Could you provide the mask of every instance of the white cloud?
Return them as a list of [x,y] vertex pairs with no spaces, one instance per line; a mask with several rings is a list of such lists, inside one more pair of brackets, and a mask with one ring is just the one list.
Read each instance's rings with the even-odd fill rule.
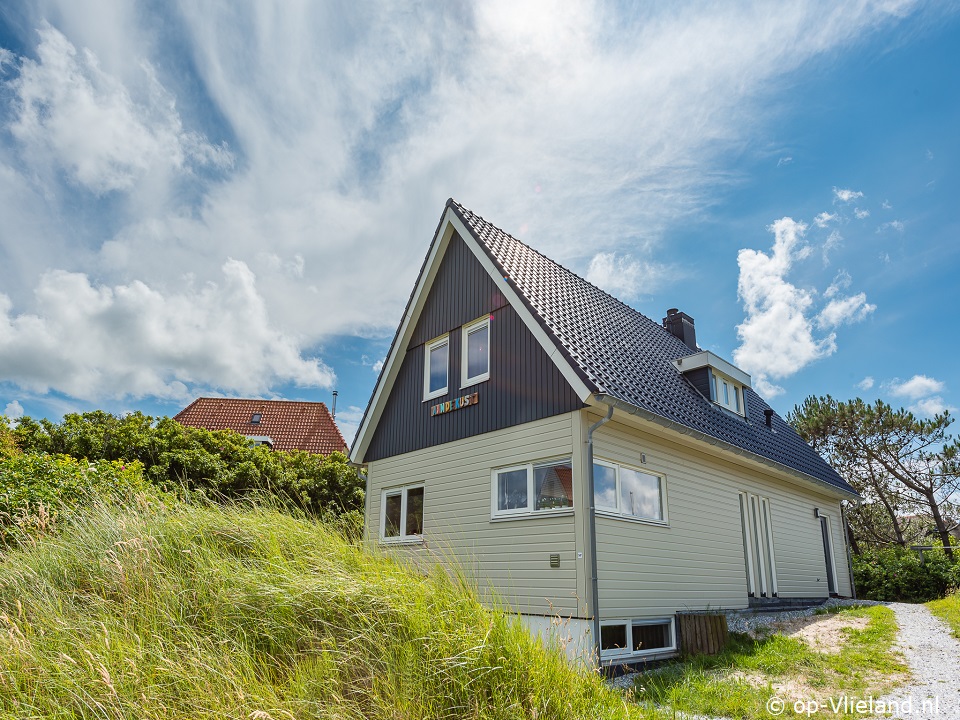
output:
[[843,290],[849,288],[852,283],[852,276],[845,270],[840,270],[828,288],[824,291],[823,296],[828,299],[833,297]]
[[934,396],[920,400],[909,407],[909,410],[916,415],[927,417],[933,417],[946,411],[955,412],[957,409],[947,404],[941,396]]
[[899,397],[905,397],[914,400],[942,392],[945,386],[943,382],[924,375],[915,375],[907,381],[902,382],[898,379],[891,381],[887,386],[888,391],[893,395]]
[[25,412],[21,404],[16,400],[8,402],[2,414],[11,422],[24,416]]
[[830,222],[834,222],[838,218],[837,214],[831,214],[825,211],[817,215],[813,223],[818,227],[823,228],[827,227]]
[[[817,359],[831,355],[836,349],[836,333],[832,332],[820,338],[814,336],[811,314],[814,304],[814,292],[796,287],[786,279],[795,262],[802,258],[802,239],[808,226],[785,216],[768,227],[775,237],[773,248],[769,255],[757,250],[743,249],[738,253],[739,275],[738,293],[744,305],[746,316],[737,329],[741,344],[734,352],[735,363],[753,375],[758,389],[763,395],[774,396],[784,391],[773,381],[791,376]],[[867,304],[865,294],[861,293],[853,297],[833,300],[815,317],[819,327],[832,328],[845,322],[856,322],[872,312],[873,306]],[[834,296],[845,278],[842,272],[834,282]]]
[[884,200],[882,203],[882,208],[887,209],[892,209],[892,205],[888,200]]
[[857,219],[863,219],[868,218],[870,214],[869,210],[857,207],[854,211],[854,214]]
[[618,256],[614,253],[598,253],[592,258],[586,276],[588,281],[622,299],[633,299],[641,295],[654,292],[659,286],[666,271],[663,266],[638,260],[628,255]]
[[[900,21],[909,5],[838,4],[825,16],[820,5],[790,4],[773,13],[754,6],[649,4],[632,11],[590,3],[438,3],[411,13],[405,2],[334,7],[321,3],[139,5],[78,0],[45,0],[39,8],[58,25],[19,39],[25,57],[10,61],[2,96],[17,100],[10,132],[0,138],[0,242],[12,261],[0,264],[0,286],[9,297],[0,324],[30,323],[47,332],[60,315],[39,306],[32,293],[45,291],[55,267],[67,277],[80,276],[94,292],[145,287],[158,306],[205,291],[182,289],[186,272],[198,288],[223,287],[222,268],[228,257],[257,270],[256,289],[274,332],[291,348],[318,347],[331,334],[381,335],[395,328],[445,198],[453,196],[508,229],[528,227],[522,238],[581,273],[593,258],[598,279],[620,295],[649,290],[665,233],[713,202],[738,180],[724,171],[727,153],[768,132],[778,119],[775,98],[803,64],[858,44],[865,34]],[[140,354],[142,382],[128,379],[129,367],[82,345],[78,358],[57,357],[65,373],[18,367],[9,376],[86,393],[166,387],[185,374],[180,360],[153,349]],[[107,347],[131,345],[143,332],[133,324],[115,328]],[[233,310],[210,307],[202,321],[216,328],[219,312],[233,325]],[[298,369],[260,372],[262,378],[296,377]],[[223,382],[243,386],[242,372],[229,370]],[[172,26],[182,30],[173,49],[166,33]]]
[[904,230],[904,223],[899,220],[895,220],[881,224],[876,231],[879,233],[889,229],[894,231],[901,232]]
[[931,150],[927,149],[925,153],[925,156],[927,160],[933,160],[934,156],[934,155]]
[[831,300],[821,311],[817,316],[817,323],[819,327],[829,329],[845,324],[852,324],[863,320],[876,309],[875,305],[866,302],[866,294],[862,292],[853,296]]
[[886,264],[890,263],[891,259],[889,253],[885,252],[881,252],[879,256],[879,259],[885,264]]
[[37,166],[54,165],[62,167],[71,180],[97,193],[129,189],[147,173],[184,169],[190,162],[228,164],[230,157],[221,149],[213,147],[197,134],[184,131],[172,97],[159,83],[149,65],[143,65],[146,82],[146,94],[139,103],[133,99],[125,86],[114,77],[102,71],[97,56],[88,49],[78,51],[65,36],[44,22],[39,30],[38,61],[23,57],[19,76],[9,83],[16,96],[16,117],[10,126],[10,132],[21,144],[24,152]]
[[777,163],[777,167],[793,163],[793,158],[789,156],[783,156],[785,157],[780,157]]
[[842,236],[838,230],[832,230],[824,244],[822,250],[823,263],[825,266],[830,264],[830,256],[831,252],[840,246],[843,240]]
[[382,369],[384,364],[384,360],[382,359],[377,361],[372,365],[371,369],[374,374],[379,374]]
[[865,195],[861,192],[848,189],[840,189],[834,186],[833,191],[836,199],[842,201],[840,202],[848,203],[856,199],[862,198]]
[[153,396],[180,400],[192,394],[191,388],[211,388],[245,394],[263,394],[277,381],[312,387],[331,387],[334,375],[317,359],[302,358],[296,339],[277,330],[257,289],[255,276],[243,262],[229,259],[222,267],[222,281],[165,295],[139,281],[111,287],[92,284],[87,275],[56,270],[43,275],[36,292],[36,313],[13,315],[11,299],[0,294],[0,361],[6,380],[35,393],[55,390],[81,399]]
[[872,389],[875,384],[875,379],[871,376],[866,376],[863,380],[858,383],[857,386],[860,390],[866,391]]

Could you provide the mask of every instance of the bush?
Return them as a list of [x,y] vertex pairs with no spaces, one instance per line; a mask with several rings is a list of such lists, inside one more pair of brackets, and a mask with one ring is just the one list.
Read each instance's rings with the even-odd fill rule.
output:
[[853,558],[853,571],[858,597],[878,601],[924,602],[944,597],[949,591],[960,585],[960,565],[951,562],[942,550],[924,551],[924,563],[916,551],[898,547],[892,547],[869,551]]
[[92,463],[69,456],[31,453],[14,455],[0,459],[0,541],[7,543],[23,530],[42,531],[54,527],[60,515],[93,501],[125,499],[151,488],[143,476],[142,467],[139,462],[128,463],[102,460]]
[[19,419],[13,436],[24,453],[58,453],[80,458],[143,463],[146,478],[161,489],[196,491],[215,497],[234,499],[267,494],[315,515],[328,516],[363,509],[364,484],[343,454],[338,452],[326,457],[301,451],[273,451],[264,446],[253,446],[245,436],[229,430],[214,431],[185,427],[170,418],[154,418],[138,412],[119,417],[100,411],[79,414],[67,414],[60,423],[26,417]]

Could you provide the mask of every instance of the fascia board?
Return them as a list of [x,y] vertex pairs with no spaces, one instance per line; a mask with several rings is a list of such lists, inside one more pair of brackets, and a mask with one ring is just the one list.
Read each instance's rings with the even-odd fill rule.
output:
[[456,217],[449,205],[445,210],[438,227],[412,297],[399,327],[394,341],[364,418],[358,431],[350,456],[350,461],[362,466],[364,456],[372,437],[373,430],[378,423],[387,399],[399,373],[406,348],[438,271],[440,262],[456,227],[451,223]]
[[609,406],[666,429],[672,430],[693,440],[733,454],[776,471],[795,481],[799,481],[820,491],[836,497],[858,503],[862,498],[855,492],[851,493],[824,481],[775,461],[731,444],[608,395],[596,393],[588,404],[592,407],[605,412]]
[[591,397],[592,392],[566,358],[558,346],[543,328],[516,291],[504,277],[501,271],[473,235],[456,214],[452,213],[451,223],[461,238],[484,268],[535,338],[583,403]]
[[752,387],[750,375],[710,351],[701,351],[701,352],[679,358],[673,361],[674,366],[681,372],[687,372],[707,366],[714,368],[723,374],[748,387]]

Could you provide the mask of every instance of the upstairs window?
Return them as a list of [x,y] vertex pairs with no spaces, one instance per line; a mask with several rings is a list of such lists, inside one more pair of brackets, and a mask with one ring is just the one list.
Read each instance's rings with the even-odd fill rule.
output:
[[664,491],[663,479],[659,476],[625,466],[602,461],[594,461],[594,480],[595,506],[598,511],[618,514],[627,517],[658,522],[665,522],[665,512],[663,498]]
[[258,412],[259,413],[253,413],[251,417],[250,424],[260,424],[262,418],[262,414]]
[[719,405],[740,415],[744,415],[743,406],[743,392],[742,387],[731,379],[714,371],[712,374],[714,395],[715,401]]
[[490,317],[485,317],[462,327],[461,376],[461,388],[490,379]]
[[493,488],[493,516],[527,515],[535,513],[573,507],[572,463],[569,459],[534,464],[533,463],[494,470],[492,474]]
[[449,381],[449,335],[445,335],[425,344],[424,383],[424,400],[429,400],[447,394]]

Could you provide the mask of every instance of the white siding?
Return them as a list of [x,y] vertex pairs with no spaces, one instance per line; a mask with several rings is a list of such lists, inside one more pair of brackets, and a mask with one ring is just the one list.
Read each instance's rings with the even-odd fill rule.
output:
[[[816,507],[830,515],[839,593],[847,596],[850,591],[838,500],[813,489],[676,444],[615,421],[600,428],[594,436],[595,457],[631,465],[664,476],[669,523],[667,527],[597,516],[600,601],[602,618],[666,616],[678,611],[746,607],[748,603],[738,492],[746,491],[769,499],[780,597],[827,597],[828,589],[819,520],[813,515]],[[641,463],[641,452],[646,455],[646,464]]]
[[[442,560],[446,565],[457,564],[495,602],[500,601],[519,613],[573,616],[578,614],[575,522],[573,513],[520,519],[491,521],[491,470],[496,467],[572,455],[576,416],[566,414],[370,463],[368,469],[367,538],[378,541],[382,489],[421,482],[424,487],[424,545],[403,546],[415,560]],[[560,568],[550,568],[550,554],[560,553]]]

